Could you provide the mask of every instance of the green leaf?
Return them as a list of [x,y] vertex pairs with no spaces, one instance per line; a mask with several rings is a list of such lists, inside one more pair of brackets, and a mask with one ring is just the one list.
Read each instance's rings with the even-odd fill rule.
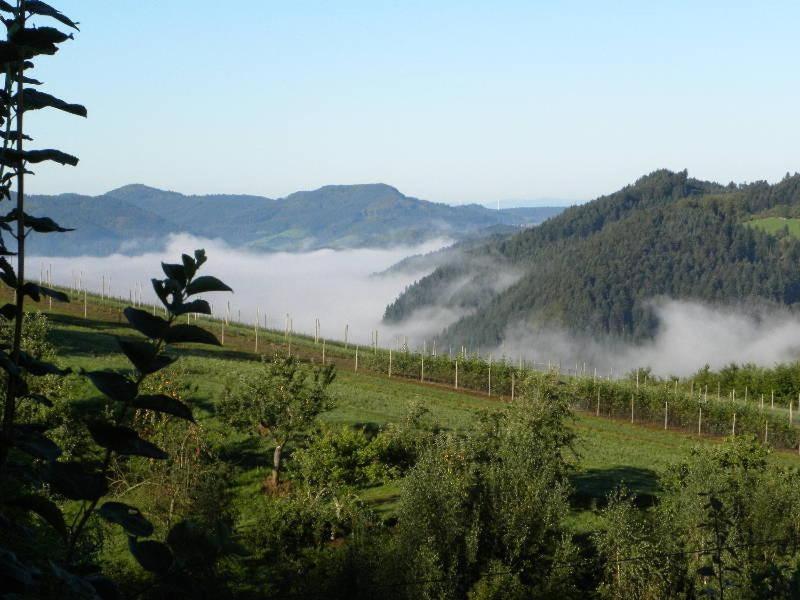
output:
[[17,377],[21,376],[21,371],[18,366],[14,363],[5,351],[0,350],[0,367],[8,373]]
[[194,418],[190,408],[186,405],[178,400],[162,394],[156,394],[152,395],[143,395],[138,397],[132,404],[134,408],[151,410],[175,416],[189,421],[194,422]]
[[201,299],[197,299],[180,305],[170,307],[170,309],[174,315],[181,315],[189,313],[206,314],[211,314],[211,308],[208,302]]
[[31,282],[26,282],[23,287],[23,293],[27,295],[37,302],[41,300],[41,296],[46,296],[58,301],[68,303],[70,298],[65,294],[56,290],[37,285]]
[[48,461],[55,461],[62,453],[60,446],[42,434],[42,427],[34,425],[22,424],[14,426],[14,446],[21,451],[34,457]]
[[197,265],[195,259],[186,254],[182,254],[182,261],[185,275],[187,280],[191,280],[195,276],[197,269]]
[[73,500],[79,500],[94,501],[107,493],[107,482],[103,474],[87,472],[83,464],[75,462],[55,462],[50,465],[48,479],[55,490],[67,498]]
[[121,402],[129,402],[134,399],[138,391],[138,386],[132,381],[121,374],[109,371],[95,371],[85,373],[98,390],[111,399]]
[[202,276],[195,279],[188,284],[186,288],[186,292],[188,296],[209,292],[233,292],[231,288],[215,277],[211,276]]
[[55,19],[64,24],[77,30],[79,29],[76,22],[74,22],[59,11],[51,6],[40,0],[28,0],[25,6],[27,11],[33,14],[50,17]]
[[34,27],[32,28],[16,29],[10,35],[10,41],[19,45],[32,47],[38,50],[49,50],[51,46],[64,42],[69,39],[74,39],[73,34],[66,34],[52,27]]
[[132,554],[144,569],[151,572],[162,574],[168,571],[171,567],[173,563],[173,556],[168,546],[160,542],[149,540],[139,541],[133,537],[129,537],[128,540],[130,550]]
[[14,304],[7,303],[0,308],[0,316],[1,316],[10,321],[13,321],[16,315],[16,308]]
[[137,537],[147,537],[153,534],[153,525],[144,517],[139,509],[123,503],[117,502],[106,502],[97,512],[108,521],[122,526],[125,531],[131,535]]
[[156,356],[152,355],[155,349],[154,346],[146,342],[136,341],[129,341],[117,338],[118,343],[125,354],[138,371],[143,374],[151,374],[166,367],[175,362],[176,357],[171,357],[163,353]]
[[42,496],[32,494],[20,496],[6,503],[12,506],[33,512],[38,515],[54,529],[62,538],[66,540],[68,535],[66,526],[63,515],[59,507],[52,501]]
[[124,314],[132,327],[150,339],[161,339],[166,332],[169,326],[167,322],[162,318],[132,307],[128,307],[124,310]]
[[77,157],[54,149],[34,150],[20,152],[13,148],[8,147],[4,149],[0,148],[0,163],[15,169],[19,169],[22,161],[27,161],[33,163],[40,163],[44,161],[53,161],[63,165],[77,166],[79,160]]
[[64,376],[70,373],[72,369],[60,369],[54,364],[36,359],[24,352],[20,352],[19,364],[23,368],[30,374],[34,376],[55,375]]
[[162,261],[162,269],[168,278],[175,280],[182,286],[186,285],[187,276],[183,265],[164,263]]
[[170,328],[165,338],[166,342],[171,344],[188,343],[193,343],[213,345],[221,345],[217,338],[211,333],[199,327],[192,325],[181,324]]
[[[56,97],[32,88],[25,88],[23,92],[23,100],[25,110],[35,110],[50,107],[82,117],[87,117],[87,110],[83,105],[68,103]],[[16,95],[14,99],[16,102]]]
[[196,263],[198,270],[207,260],[206,254],[204,249],[198,249],[194,251],[194,256]]
[[165,452],[153,444],[141,438],[137,432],[130,428],[103,423],[95,423],[88,426],[91,435],[95,442],[102,447],[113,451],[121,455],[133,455],[162,460],[169,457]]

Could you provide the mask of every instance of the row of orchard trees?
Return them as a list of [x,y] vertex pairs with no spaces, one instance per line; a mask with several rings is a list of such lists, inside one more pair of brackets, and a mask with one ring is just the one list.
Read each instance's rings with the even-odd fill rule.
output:
[[[558,394],[564,394],[575,407],[606,417],[629,419],[634,422],[647,422],[663,424],[665,428],[675,428],[711,435],[752,434],[778,448],[800,448],[800,432],[794,425],[794,410],[791,399],[779,398],[777,405],[752,394],[747,402],[740,396],[738,400],[709,394],[705,385],[674,385],[652,379],[645,386],[643,377],[614,380],[591,375],[562,377]],[[362,354],[361,364],[370,370],[388,375],[447,385],[460,389],[476,391],[492,396],[513,398],[518,392],[520,382],[529,376],[544,378],[544,374],[521,363],[515,365],[505,360],[493,361],[474,356],[429,355],[378,349]]]

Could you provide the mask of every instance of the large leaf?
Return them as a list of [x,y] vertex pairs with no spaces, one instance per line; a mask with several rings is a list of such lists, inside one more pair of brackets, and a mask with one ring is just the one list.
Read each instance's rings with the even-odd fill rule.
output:
[[128,307],[123,311],[131,326],[147,337],[153,339],[159,339],[163,337],[169,326],[167,322],[162,318],[136,308]]
[[90,433],[95,442],[102,447],[113,451],[121,455],[131,455],[163,460],[169,457],[165,452],[153,444],[141,438],[136,431],[130,428],[103,423],[95,423],[88,426]]
[[186,288],[186,292],[188,296],[209,292],[233,292],[231,288],[215,277],[211,276],[201,276],[191,281]]
[[183,265],[166,263],[162,263],[162,269],[167,277],[176,281],[182,286],[186,284],[187,276]]
[[173,563],[173,556],[168,546],[160,542],[149,540],[139,541],[133,537],[129,537],[129,547],[132,554],[143,568],[152,572],[161,574],[167,572],[171,567]]
[[109,371],[95,371],[86,373],[86,374],[98,390],[111,399],[121,402],[129,402],[134,399],[138,391],[138,386],[132,381],[121,374]]
[[193,343],[213,345],[221,345],[218,339],[211,333],[199,327],[192,325],[181,324],[170,328],[165,339],[169,344],[189,343]]
[[23,100],[25,110],[35,110],[50,107],[82,117],[87,117],[88,112],[84,106],[66,102],[56,97],[32,88],[25,88],[23,92]]
[[101,497],[107,493],[107,481],[101,474],[87,471],[83,464],[75,462],[53,462],[50,466],[48,479],[55,490],[67,498],[73,500],[81,500],[92,501]]
[[24,352],[20,352],[20,366],[24,368],[27,372],[34,376],[55,375],[64,376],[70,373],[72,369],[60,369],[54,364],[38,360]]
[[40,0],[28,0],[25,5],[26,6],[26,10],[32,14],[51,17],[68,26],[78,30],[78,23],[74,22],[59,11],[51,6]]
[[155,394],[153,395],[144,395],[137,397],[131,405],[134,408],[151,410],[168,414],[187,420],[195,422],[190,408],[186,405],[178,400],[162,394]]
[[38,515],[46,522],[65,540],[68,534],[63,515],[59,507],[52,501],[42,496],[30,494],[18,497],[6,503],[10,506],[12,506],[33,512]]
[[1,316],[10,321],[13,321],[16,315],[16,305],[8,303],[0,307],[0,316]]
[[156,356],[153,356],[154,346],[146,342],[136,341],[130,341],[117,338],[118,343],[125,354],[138,371],[143,374],[150,374],[167,367],[175,361],[177,357],[172,357],[162,353]]
[[211,309],[210,304],[206,301],[201,299],[197,299],[177,306],[171,306],[170,308],[174,315],[181,315],[189,313],[205,314],[210,315],[211,313]]
[[97,511],[101,516],[110,522],[120,525],[129,534],[136,537],[147,537],[153,534],[153,525],[144,517],[139,509],[129,505],[119,502],[107,502]]
[[11,33],[10,38],[12,42],[17,44],[37,47],[40,45],[49,45],[61,43],[69,39],[74,39],[73,34],[66,34],[55,28],[51,27],[31,27],[33,28],[16,29]]
[[46,161],[51,161],[62,165],[77,166],[79,159],[73,155],[54,149],[44,149],[40,150],[31,150],[22,152],[22,156],[25,161],[32,163],[40,163]]
[[55,300],[66,303],[69,303],[69,297],[64,293],[42,286],[40,286],[29,281],[24,284],[23,289],[23,293],[27,295],[37,302],[41,300],[41,296],[51,297]]
[[61,448],[54,442],[42,434],[42,427],[34,425],[20,424],[15,426],[14,446],[21,451],[34,457],[48,461],[55,461],[62,453]]
[[[32,229],[38,233],[65,232],[74,231],[74,229],[63,227],[48,217],[34,217],[23,212],[24,218],[24,225]],[[13,215],[12,219],[15,221],[17,212],[15,208],[9,214],[9,216]]]
[[185,277],[190,280],[195,276],[197,269],[197,263],[195,259],[190,256],[186,254],[182,254],[181,258],[184,270]]

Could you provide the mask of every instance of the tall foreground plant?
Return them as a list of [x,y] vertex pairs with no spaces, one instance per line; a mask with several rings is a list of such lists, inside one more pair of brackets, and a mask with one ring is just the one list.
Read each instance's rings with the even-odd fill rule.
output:
[[[166,395],[139,393],[143,379],[173,363],[177,357],[164,352],[173,343],[219,344],[213,335],[196,326],[175,323],[179,316],[190,313],[211,314],[209,303],[195,295],[231,289],[214,277],[196,275],[207,259],[203,250],[184,256],[179,264],[162,264],[166,278],[152,281],[154,289],[165,310],[166,319],[131,307],[123,311],[131,327],[146,339],[118,339],[119,346],[134,368],[124,372],[96,371],[85,374],[108,401],[103,408],[87,416],[85,424],[92,439],[100,448],[97,459],[60,461],[61,449],[46,435],[47,425],[33,421],[20,422],[19,409],[25,401],[51,406],[50,399],[32,392],[27,382],[36,377],[68,372],[28,354],[22,344],[26,296],[37,302],[44,296],[67,302],[67,295],[25,280],[25,241],[30,232],[51,233],[70,231],[45,216],[30,216],[24,211],[26,166],[46,161],[75,166],[79,159],[56,149],[25,150],[25,113],[48,107],[85,117],[87,112],[83,106],[71,104],[29,86],[42,85],[27,74],[33,67],[32,57],[56,54],[59,44],[73,37],[51,26],[34,27],[33,20],[50,18],[75,31],[78,24],[51,6],[38,0],[18,0],[15,5],[0,0],[0,14],[7,29],[7,39],[0,42],[0,68],[5,69],[5,86],[0,92],[0,138],[0,197],[16,203],[0,220],[0,279],[14,291],[14,302],[0,307],[0,317],[14,324],[11,342],[0,346],[0,367],[6,374],[0,440],[0,595],[7,592],[46,597],[47,582],[56,578],[69,594],[84,597],[114,597],[113,584],[102,577],[83,550],[86,528],[95,515],[121,527],[127,536],[131,552],[143,568],[163,576],[181,571],[183,551],[196,545],[192,528],[181,522],[170,530],[166,543],[149,539],[155,528],[137,508],[118,502],[100,502],[107,492],[110,465],[115,456],[138,456],[160,461],[168,458],[165,452],[139,435],[130,425],[136,410],[149,410],[192,421],[190,407]],[[37,514],[51,529],[43,533],[28,513]],[[71,521],[68,526],[61,506],[69,507]],[[16,249],[6,247],[6,236],[16,240]],[[16,270],[6,257],[16,256]]]
[[[24,131],[25,113],[49,107],[84,117],[88,114],[83,106],[69,103],[36,89],[42,83],[25,74],[34,66],[30,59],[42,55],[54,55],[58,50],[58,45],[74,37],[55,28],[31,26],[31,20],[38,17],[51,18],[77,31],[77,24],[54,8],[39,0],[18,0],[15,6],[0,0],[0,8],[7,31],[7,40],[0,42],[0,64],[5,72],[5,83],[0,98],[0,125],[4,126],[0,156],[0,197],[12,200],[11,189],[16,182],[16,206],[0,218],[1,230],[16,240],[16,253],[6,246],[5,236],[0,237],[0,279],[14,290],[15,301],[0,308],[0,315],[15,322],[11,348],[0,348],[0,366],[8,374],[0,440],[0,472],[4,467],[14,440],[22,434],[14,429],[17,402],[26,398],[27,390],[22,377],[23,371],[35,376],[55,371],[52,365],[38,364],[22,351],[21,345],[25,296],[38,302],[43,295],[62,301],[69,299],[62,293],[25,281],[25,240],[30,232],[48,233],[69,231],[47,218],[27,215],[24,210],[25,178],[28,164],[50,161],[65,165],[77,166],[78,158],[55,149],[25,150],[24,142],[31,139]],[[6,257],[14,255],[18,258],[16,272]]]

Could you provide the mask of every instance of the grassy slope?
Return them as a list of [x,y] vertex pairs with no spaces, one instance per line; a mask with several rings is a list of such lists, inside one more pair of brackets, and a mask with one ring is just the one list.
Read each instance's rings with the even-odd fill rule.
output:
[[767,217],[766,218],[756,219],[746,222],[746,225],[763,231],[770,234],[774,234],[786,228],[792,237],[800,238],[800,218],[795,218]]
[[[590,529],[594,524],[593,509],[621,481],[645,498],[657,492],[657,473],[687,453],[694,444],[718,443],[716,439],[645,427],[577,413],[574,425],[578,434],[573,525],[578,532]],[[439,386],[354,371],[350,349],[328,345],[326,356],[339,362],[338,376],[331,389],[337,406],[324,419],[337,424],[383,424],[401,418],[410,400],[422,401],[443,426],[456,429],[466,427],[479,411],[496,409],[500,403],[479,394],[456,391]],[[231,327],[226,329],[225,348],[189,348],[182,351],[183,357],[179,364],[194,377],[196,388],[191,395],[196,416],[222,450],[222,456],[237,468],[237,494],[246,521],[248,500],[258,493],[266,472],[259,465],[268,463],[262,451],[240,436],[232,435],[214,416],[214,404],[232,373],[255,367],[258,357],[253,352],[253,330]],[[82,304],[54,306],[49,313],[54,326],[52,340],[58,348],[61,362],[76,369],[126,368],[126,362],[117,351],[113,335],[130,335],[132,330],[120,324],[119,305],[90,299],[88,319],[84,319]],[[392,510],[400,486],[393,484],[364,491],[364,497],[382,512]],[[73,375],[70,381],[73,398],[97,398],[97,392],[83,379]],[[318,361],[320,348],[312,340],[296,339],[292,351]],[[269,353],[282,347],[282,334],[260,332],[260,350]],[[800,460],[793,453],[775,453],[774,459],[788,465],[800,466]],[[220,323],[210,323],[209,328],[219,334]]]

